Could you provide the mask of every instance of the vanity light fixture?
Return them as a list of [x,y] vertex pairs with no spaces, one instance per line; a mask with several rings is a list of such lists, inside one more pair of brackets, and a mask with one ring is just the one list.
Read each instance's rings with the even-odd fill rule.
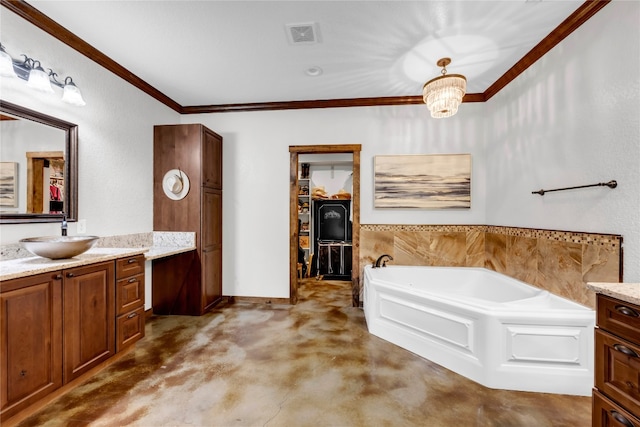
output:
[[431,80],[426,83],[423,88],[423,99],[430,111],[433,118],[444,118],[452,116],[457,113],[458,107],[462,101],[466,91],[466,79],[463,75],[457,74],[453,74],[447,75],[446,66],[451,63],[451,58],[443,58],[437,61],[437,65],[442,68],[441,73],[442,75]]
[[22,54],[24,60],[22,61],[13,59],[6,51],[3,45],[0,42],[0,75],[4,77],[18,77],[23,80],[27,80],[27,86],[38,91],[49,93],[54,93],[52,85],[62,88],[63,92],[62,101],[73,105],[80,106],[86,105],[80,91],[73,81],[71,77],[66,77],[62,83],[56,79],[57,75],[51,68],[48,73],[44,70],[39,61]]

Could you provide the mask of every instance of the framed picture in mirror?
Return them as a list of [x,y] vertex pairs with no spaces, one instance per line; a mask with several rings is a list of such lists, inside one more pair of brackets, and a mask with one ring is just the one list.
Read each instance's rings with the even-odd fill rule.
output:
[[0,162],[0,207],[18,208],[18,194],[17,190],[18,164],[17,162]]

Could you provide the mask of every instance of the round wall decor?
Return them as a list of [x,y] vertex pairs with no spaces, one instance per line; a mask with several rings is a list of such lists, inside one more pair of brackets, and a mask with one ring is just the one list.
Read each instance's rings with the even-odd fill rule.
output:
[[162,186],[166,196],[173,200],[181,200],[188,194],[190,186],[189,179],[185,172],[178,169],[171,169],[163,176]]

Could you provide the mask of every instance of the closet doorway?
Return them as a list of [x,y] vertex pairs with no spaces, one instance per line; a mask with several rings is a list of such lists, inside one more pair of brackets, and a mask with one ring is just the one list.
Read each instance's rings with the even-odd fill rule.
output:
[[300,274],[298,267],[299,235],[299,211],[298,207],[299,181],[299,161],[300,155],[317,154],[351,154],[353,166],[351,203],[352,215],[351,238],[351,273],[352,303],[354,307],[359,305],[360,280],[359,275],[359,243],[360,221],[360,158],[361,144],[352,145],[323,145],[289,146],[290,158],[290,304],[296,304],[298,300],[298,286]]

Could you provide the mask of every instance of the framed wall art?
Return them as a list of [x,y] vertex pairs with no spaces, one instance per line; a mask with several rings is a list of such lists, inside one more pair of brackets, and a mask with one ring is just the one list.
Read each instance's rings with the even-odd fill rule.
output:
[[18,197],[17,188],[18,174],[17,176],[18,168],[18,163],[14,162],[0,162],[0,207],[18,207]]
[[410,208],[433,209],[468,209],[471,205],[471,154],[440,154],[438,155],[386,155],[376,156],[374,160],[374,208]]

